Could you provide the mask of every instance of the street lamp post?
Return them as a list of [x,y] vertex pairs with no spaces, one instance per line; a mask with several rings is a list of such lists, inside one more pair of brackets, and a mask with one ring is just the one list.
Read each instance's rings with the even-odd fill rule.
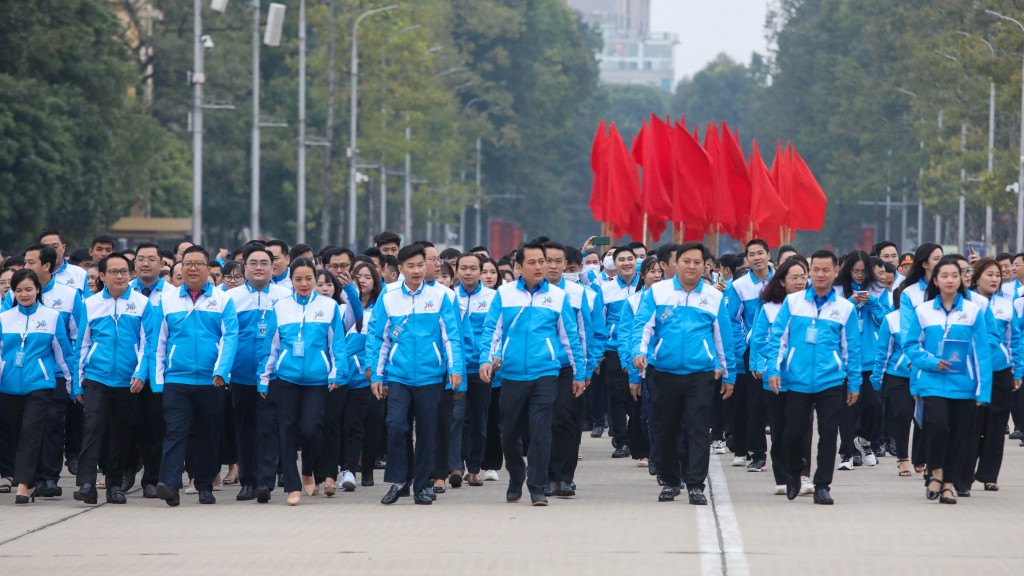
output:
[[[1016,244],[1018,250],[1024,250],[1024,122],[1020,122],[1020,140],[1018,186],[1017,224],[1016,235]],[[987,14],[1016,24],[1024,34],[1024,24],[1015,19],[1006,16],[1000,13],[990,10],[984,10]],[[1024,61],[1022,61],[1021,100],[1021,118],[1024,119]]]
[[[993,158],[994,148],[995,106],[995,82],[990,79],[989,104],[988,149],[988,172],[992,174],[994,166]],[[994,245],[992,239],[992,230],[993,212],[991,203],[987,202],[985,216],[985,253],[988,255],[994,255]],[[967,37],[976,37],[987,46],[990,51],[990,54],[994,59],[996,55],[992,44],[980,36],[974,36],[969,33],[960,30],[958,34]]]
[[359,15],[353,23],[350,68],[350,144],[348,152],[349,162],[348,232],[347,237],[349,248],[354,247],[356,242],[356,209],[357,183],[356,179],[358,154],[357,149],[358,78],[358,26],[362,20],[370,16],[397,9],[397,4],[367,11]]
[[201,13],[202,9],[202,0],[193,0],[193,44],[194,68],[192,76],[193,95],[192,118],[193,146],[193,167],[192,230],[192,242],[196,244],[202,244],[202,199],[203,129],[202,104],[203,92],[202,88],[205,78],[203,58],[202,27]]

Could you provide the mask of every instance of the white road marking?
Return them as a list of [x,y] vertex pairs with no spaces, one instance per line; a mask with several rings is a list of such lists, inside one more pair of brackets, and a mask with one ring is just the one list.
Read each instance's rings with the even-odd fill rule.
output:
[[732,503],[724,471],[719,458],[712,456],[709,467],[709,488],[707,492],[709,506],[697,508],[697,518],[700,543],[702,575],[707,576],[749,576],[749,568],[744,551],[742,536]]

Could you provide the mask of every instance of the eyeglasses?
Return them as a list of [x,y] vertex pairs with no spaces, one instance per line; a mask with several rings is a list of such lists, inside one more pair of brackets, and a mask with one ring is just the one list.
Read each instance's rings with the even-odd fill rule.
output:
[[269,260],[261,260],[257,261],[251,260],[246,263],[246,267],[250,267],[255,269],[260,268],[266,268],[272,265]]
[[126,269],[108,270],[104,274],[108,276],[115,276],[113,277],[122,276],[129,276],[130,272]]
[[204,262],[193,261],[191,262],[182,262],[181,265],[183,269],[187,269],[198,270],[208,266],[208,264]]
[[232,275],[225,276],[224,279],[225,280],[233,282],[240,282],[244,280],[244,276],[232,274]]
[[428,258],[425,260],[428,264],[429,263],[435,264],[440,262],[441,261],[440,258]]
[[334,263],[329,265],[328,263],[327,268],[333,271],[340,271],[347,270],[351,267],[351,263]]

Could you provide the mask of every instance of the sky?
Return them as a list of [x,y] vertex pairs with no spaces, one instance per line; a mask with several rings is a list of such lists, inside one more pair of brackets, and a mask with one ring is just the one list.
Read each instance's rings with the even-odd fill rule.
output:
[[651,0],[651,32],[673,32],[679,35],[679,43],[675,49],[675,75],[677,81],[684,76],[691,76],[721,52],[725,52],[739,62],[748,63],[752,52],[766,53],[764,25],[769,0]]

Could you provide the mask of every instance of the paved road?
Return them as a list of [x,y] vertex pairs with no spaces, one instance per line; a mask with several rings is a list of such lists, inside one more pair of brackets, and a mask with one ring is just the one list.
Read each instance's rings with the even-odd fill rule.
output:
[[175,510],[133,492],[126,506],[103,505],[88,507],[70,499],[70,479],[64,479],[65,497],[16,507],[10,494],[0,498],[0,574],[20,574],[61,571],[82,575],[133,572],[148,574],[283,573],[309,574],[322,569],[341,569],[350,574],[512,574],[547,575],[701,574],[705,575],[980,574],[991,575],[1019,573],[1024,504],[1024,449],[1008,441],[1000,493],[977,492],[954,507],[924,500],[921,477],[898,478],[894,457],[882,458],[878,467],[836,473],[833,507],[814,506],[808,496],[792,502],[772,494],[772,476],[730,467],[731,455],[712,456],[710,507],[691,507],[684,501],[657,503],[658,484],[630,461],[611,460],[608,440],[584,438],[585,459],[578,470],[579,495],[571,501],[554,499],[548,508],[504,504],[504,481],[450,491],[429,507],[413,505],[408,498],[389,508],[378,503],[386,488],[383,484],[330,498],[305,499],[300,507],[287,507],[279,490],[270,505],[234,502],[235,487],[216,493],[220,500],[216,506],[199,506],[195,496],[183,496],[183,504]]

